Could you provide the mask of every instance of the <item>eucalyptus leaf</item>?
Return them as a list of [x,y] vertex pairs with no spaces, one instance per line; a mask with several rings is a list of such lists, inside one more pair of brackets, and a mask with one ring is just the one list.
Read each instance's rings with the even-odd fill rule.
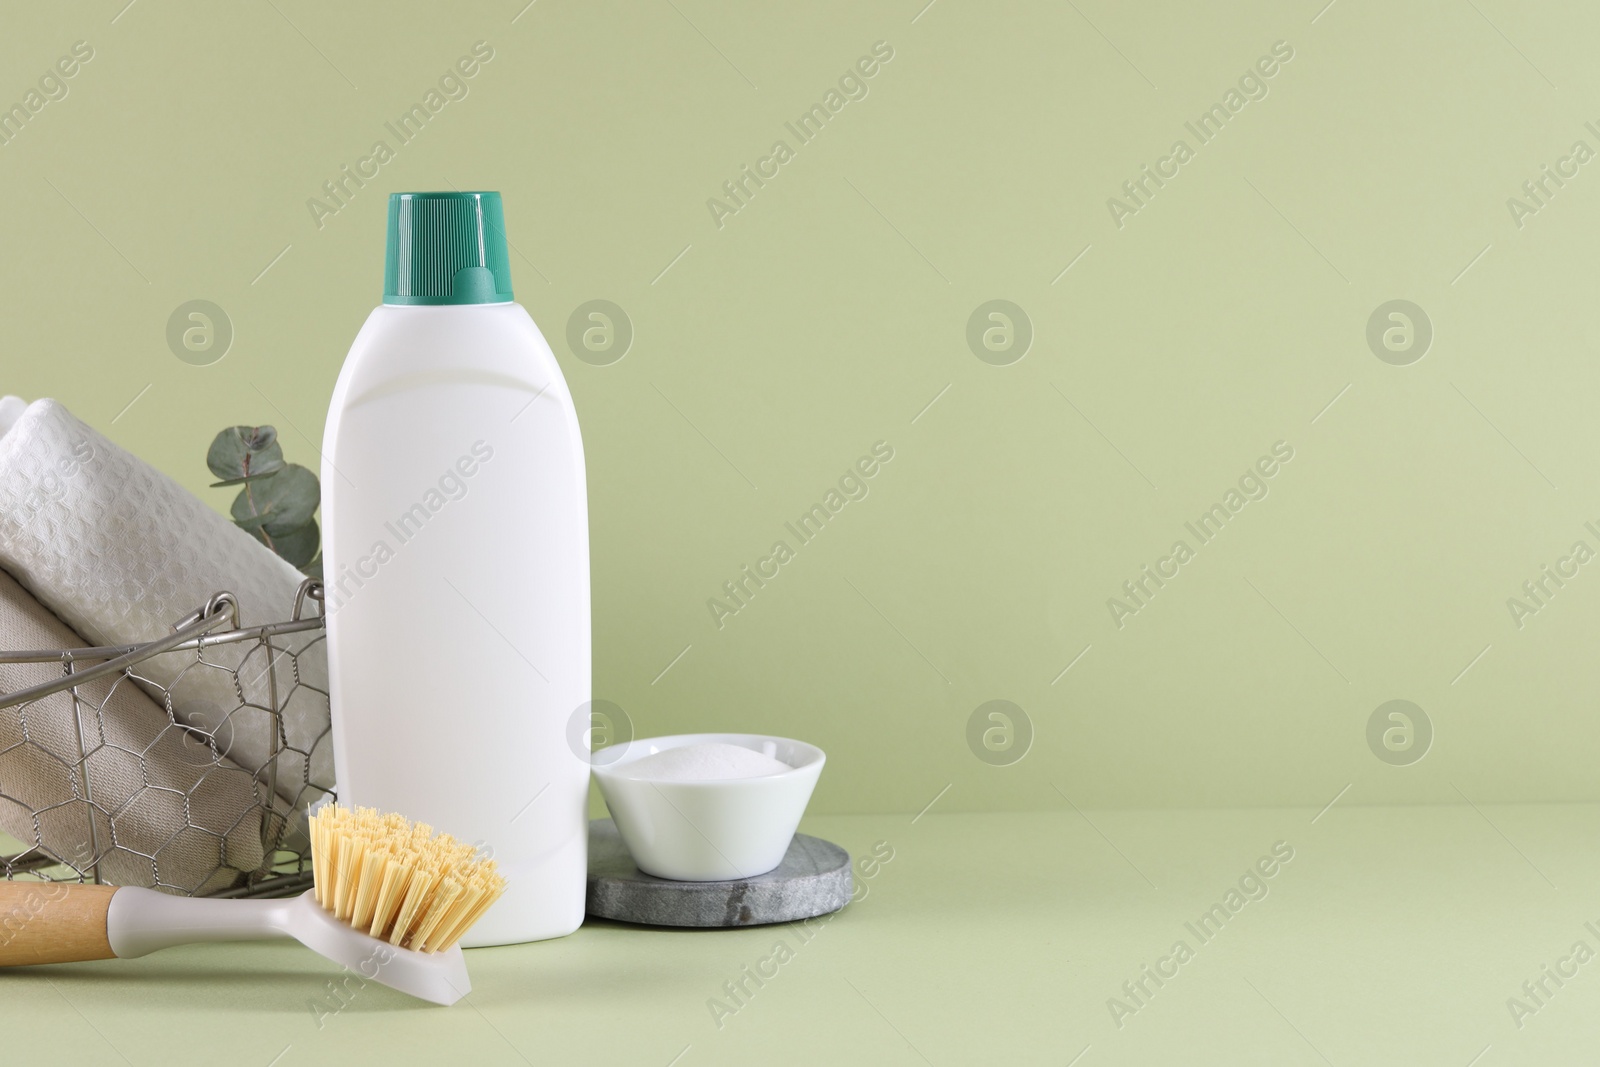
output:
[[289,534],[299,530],[310,521],[318,506],[320,497],[320,484],[315,474],[299,464],[289,464],[270,476],[251,482],[238,494],[230,511],[235,522],[250,531],[261,530],[275,540],[281,534]]
[[320,530],[314,516],[320,501],[320,485],[316,475],[304,467],[285,462],[274,426],[232,426],[218,433],[207,452],[207,466],[218,479],[213,488],[243,486],[230,508],[234,523],[307,575],[321,579]]
[[235,426],[221,431],[212,442],[207,455],[207,464],[212,473],[226,483],[255,476],[274,473],[284,468],[284,459],[275,428],[269,425],[255,427]]
[[305,567],[316,556],[320,542],[320,533],[317,523],[313,520],[309,520],[303,526],[287,532],[271,535],[273,548],[279,556],[296,567]]

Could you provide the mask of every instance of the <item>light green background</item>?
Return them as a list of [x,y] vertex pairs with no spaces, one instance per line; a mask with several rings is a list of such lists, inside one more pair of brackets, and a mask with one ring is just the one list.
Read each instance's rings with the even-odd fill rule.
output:
[[[917,811],[948,786],[938,810],[1194,805],[1323,804],[1349,784],[1345,803],[1594,799],[1595,695],[1590,636],[1600,621],[1600,566],[1590,565],[1519,631],[1505,602],[1600,518],[1593,453],[1593,264],[1600,181],[1590,164],[1519,230],[1505,202],[1600,118],[1591,9],[1477,2],[1148,4],[833,3],[758,8],[693,0],[631,4],[318,5],[293,1],[207,5],[112,2],[8,8],[0,38],[0,100],[13,100],[80,38],[96,56],[0,155],[4,391],[52,397],[222,508],[201,461],[211,434],[228,423],[277,423],[290,459],[315,466],[325,408],[344,352],[378,294],[387,190],[492,187],[505,194],[517,293],[552,341],[575,395],[589,450],[597,695],[627,708],[642,735],[723,728],[793,734],[830,752],[814,811]],[[1270,488],[1120,631],[1104,603],[1280,439],[1296,451]],[[705,604],[878,439],[896,458],[745,610],[717,630]],[[1269,87],[1120,230],[1106,203],[1280,39],[1295,50]],[[305,204],[480,39],[496,56],[346,208],[317,228]],[[895,58],[720,231],[705,201],[776,139],[880,39]],[[180,363],[163,339],[171,310],[195,297],[220,303],[238,332],[227,358],[207,368]],[[1416,701],[1434,722],[1434,749],[1414,767],[1384,765],[1366,747],[1367,716],[1394,697]],[[580,363],[563,340],[571,311],[595,297],[621,304],[637,330],[631,352],[608,368]],[[1021,763],[989,767],[967,749],[967,716],[997,697],[1022,706],[1037,736]],[[1436,334],[1420,363],[1391,367],[1366,347],[1368,315],[1396,297],[1422,305]],[[1025,308],[1036,338],[1021,362],[995,368],[967,349],[967,317],[995,297]]]

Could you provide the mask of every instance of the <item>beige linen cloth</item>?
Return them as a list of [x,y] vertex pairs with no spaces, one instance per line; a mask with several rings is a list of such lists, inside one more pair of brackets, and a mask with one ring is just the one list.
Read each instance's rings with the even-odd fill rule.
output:
[[[78,702],[68,690],[0,711],[0,827],[23,843],[86,872],[97,861],[101,882],[207,893],[233,885],[239,874],[261,866],[263,808],[250,773],[226,760],[217,765],[207,745],[190,740],[146,694],[122,674],[78,685]],[[16,651],[83,647],[86,642],[0,571],[0,649]],[[0,664],[0,692],[10,693],[62,677],[62,665],[48,663]]]
[[[9,396],[0,401],[0,563],[29,593],[93,645],[121,645],[148,641],[172,633],[172,625],[224,589],[236,594],[244,626],[288,619],[302,576],[295,568],[171,480],[82,423],[54,399],[27,404]],[[178,721],[213,734],[231,761],[253,773],[268,765],[275,747],[271,682],[282,702],[283,751],[277,759],[276,790],[287,803],[305,805],[333,786],[334,771],[328,719],[326,645],[296,634],[281,643],[299,655],[279,655],[269,669],[264,649],[241,644],[211,646],[200,665],[192,652],[164,654],[140,665],[139,673],[164,688],[183,676],[171,696]]]

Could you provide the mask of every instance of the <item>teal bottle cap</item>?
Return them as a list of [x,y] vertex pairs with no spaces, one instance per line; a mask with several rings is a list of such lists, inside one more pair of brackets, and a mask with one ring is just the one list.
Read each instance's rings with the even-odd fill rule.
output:
[[440,305],[496,303],[513,301],[501,195],[494,191],[393,193],[389,198],[383,303],[394,305]]

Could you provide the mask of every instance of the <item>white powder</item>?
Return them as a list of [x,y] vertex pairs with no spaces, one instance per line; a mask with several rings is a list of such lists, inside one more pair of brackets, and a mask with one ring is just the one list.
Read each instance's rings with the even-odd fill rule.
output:
[[720,780],[754,777],[778,773],[792,769],[790,765],[765,754],[738,745],[716,742],[692,744],[664,750],[624,765],[628,773],[644,778],[675,781]]

